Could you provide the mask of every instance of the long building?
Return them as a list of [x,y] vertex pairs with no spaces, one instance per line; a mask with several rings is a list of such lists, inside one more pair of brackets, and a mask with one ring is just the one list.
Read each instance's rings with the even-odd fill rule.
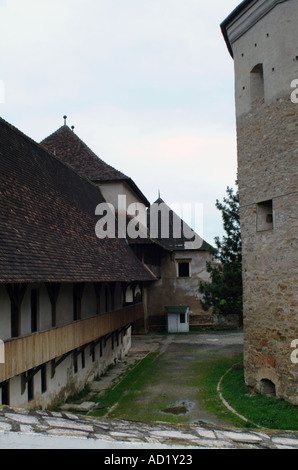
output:
[[[0,118],[0,221],[1,233],[0,248],[1,252],[0,271],[0,337],[5,346],[4,363],[0,364],[0,404],[31,408],[52,406],[79,390],[90,380],[104,371],[106,367],[124,355],[130,347],[131,326],[144,316],[142,292],[147,283],[155,280],[155,276],[137,258],[124,239],[118,237],[101,239],[96,236],[95,229],[98,218],[95,214],[95,207],[105,201],[99,188],[48,151]],[[126,289],[133,285],[135,295],[126,302]]]
[[[103,161],[66,125],[66,116],[64,125],[39,144],[0,118],[0,186],[1,200],[0,223],[1,230],[0,291],[0,345],[5,354],[4,362],[0,364],[0,404],[29,408],[46,408],[62,402],[70,395],[80,391],[87,383],[103,373],[109,365],[122,358],[130,348],[132,331],[146,333],[152,327],[162,329],[167,328],[167,307],[185,305],[192,316],[200,322],[212,322],[212,316],[201,312],[197,289],[199,280],[206,280],[206,264],[209,246],[195,234],[200,243],[193,249],[186,249],[184,240],[151,238],[146,221],[152,207],[133,180]],[[126,230],[131,222],[131,214],[127,212],[127,206],[144,208],[144,237],[134,237]],[[107,224],[101,207],[108,208],[109,221],[115,229],[114,236],[99,236],[97,229],[99,223],[103,232]],[[124,226],[119,228],[119,220],[125,220]]]

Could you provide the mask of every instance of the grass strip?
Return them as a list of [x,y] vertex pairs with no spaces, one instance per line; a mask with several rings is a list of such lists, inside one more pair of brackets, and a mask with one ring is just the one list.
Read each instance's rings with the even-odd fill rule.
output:
[[121,381],[113,387],[109,389],[100,397],[96,401],[97,405],[102,408],[88,413],[89,416],[100,417],[104,415],[127,395],[138,391],[147,379],[151,368],[159,353],[150,353],[133,368],[126,373]]
[[245,427],[250,425],[246,423],[226,408],[222,402],[217,391],[217,385],[221,378],[225,373],[233,364],[242,360],[242,355],[238,355],[231,358],[214,359],[210,359],[207,361],[199,361],[193,365],[193,373],[190,385],[196,386],[198,389],[198,400],[203,408],[224,422],[237,427]]
[[222,394],[226,401],[239,413],[247,418],[248,420],[268,429],[287,430],[298,431],[298,408],[292,404],[280,399],[273,398],[262,395],[253,395],[249,393],[245,385],[244,373],[243,369],[232,369],[223,379],[221,388]]

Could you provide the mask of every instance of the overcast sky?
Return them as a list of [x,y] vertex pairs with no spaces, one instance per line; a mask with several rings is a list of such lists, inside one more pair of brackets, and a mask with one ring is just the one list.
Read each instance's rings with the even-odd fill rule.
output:
[[215,207],[216,200],[224,197],[227,186],[233,186],[237,175],[233,61],[228,52],[220,30],[220,24],[240,2],[239,0],[0,0],[0,83],[5,86],[5,100],[0,105],[0,116],[39,142],[62,125],[64,113],[68,116],[67,124],[75,126],[75,132],[100,158],[132,178],[152,204],[157,199],[159,190],[164,201],[170,205],[174,203],[203,207],[204,212],[203,227],[198,219],[194,228],[210,243],[223,234],[221,214]]

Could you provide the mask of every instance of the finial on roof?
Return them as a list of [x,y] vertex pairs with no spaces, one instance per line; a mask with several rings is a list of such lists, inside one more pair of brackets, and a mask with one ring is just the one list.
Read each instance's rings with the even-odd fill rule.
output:
[[75,126],[73,125],[72,124],[71,128],[74,133]]
[[160,199],[160,188],[158,191],[158,199]]
[[64,121],[64,125],[66,125],[67,116],[65,114],[63,117]]

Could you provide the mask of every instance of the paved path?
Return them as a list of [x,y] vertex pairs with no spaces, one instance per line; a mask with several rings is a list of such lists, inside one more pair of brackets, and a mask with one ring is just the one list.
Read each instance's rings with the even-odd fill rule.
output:
[[266,432],[213,427],[204,425],[170,425],[161,423],[147,424],[125,421],[116,421],[108,419],[87,418],[64,412],[32,411],[17,410],[4,407],[0,409],[0,449],[9,448],[74,448],[78,449],[83,448],[125,448],[125,442],[132,449],[172,447],[177,449],[189,447],[193,448],[216,449],[298,449],[298,433],[292,432]]
[[[86,400],[79,404],[69,404],[63,407],[60,412],[53,412],[40,410],[28,411],[0,406],[0,449],[42,448],[111,449],[159,449],[163,448],[180,449],[194,448],[199,449],[298,449],[298,432],[291,432],[260,430],[244,430],[218,426],[199,421],[194,424],[180,425],[173,425],[162,423],[147,424],[129,421],[119,421],[110,419],[106,417],[97,419],[72,413],[77,405],[77,411],[86,411],[94,406],[94,402]],[[151,336],[135,338],[131,352],[123,363],[119,363],[103,380],[94,385],[94,389],[91,393],[99,393],[114,384],[117,376],[133,363],[142,359],[148,352],[158,350],[164,352],[171,341],[170,337]],[[222,341],[232,343],[238,341],[236,335],[222,337]],[[214,341],[215,337],[209,335],[197,341]],[[183,338],[177,337],[178,342]]]

